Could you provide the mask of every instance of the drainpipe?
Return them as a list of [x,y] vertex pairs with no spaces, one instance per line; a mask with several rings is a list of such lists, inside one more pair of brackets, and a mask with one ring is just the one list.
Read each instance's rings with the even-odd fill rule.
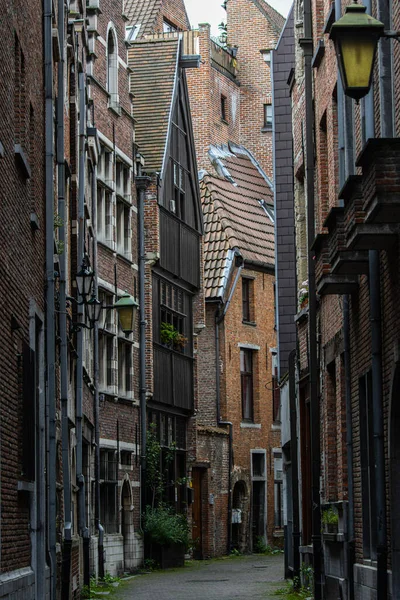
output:
[[313,133],[314,126],[312,64],[313,48],[311,0],[304,0],[304,39],[300,40],[304,55],[305,89],[306,119],[306,172],[307,194],[307,232],[308,254],[309,306],[309,367],[310,389],[310,414],[312,465],[312,533],[314,577],[314,600],[322,600],[322,558],[321,525],[320,488],[320,419],[318,385],[318,368],[316,322],[316,296],[314,252],[312,246],[315,236],[315,194],[314,190],[315,180],[315,162]]
[[300,554],[299,550],[300,544],[300,528],[299,505],[299,487],[298,458],[297,421],[296,398],[295,363],[297,354],[296,350],[292,350],[289,355],[289,394],[290,416],[291,461],[292,469],[292,494],[293,530],[292,534],[293,542],[293,578],[295,589],[298,589],[300,582]]
[[48,479],[47,483],[48,515],[48,545],[50,568],[50,600],[56,600],[56,490],[56,409],[55,398],[56,394],[55,375],[55,294],[54,259],[54,198],[53,175],[54,151],[53,128],[53,113],[54,109],[53,92],[52,22],[52,0],[44,0],[43,6],[44,14],[44,58],[45,66],[44,75],[45,97],[45,184],[46,228],[46,345],[47,380],[46,408],[48,424]]
[[375,492],[377,517],[377,600],[387,600],[388,594],[387,571],[387,537],[386,504],[385,457],[383,408],[382,379],[382,335],[380,287],[380,264],[379,251],[372,249],[369,253],[370,312],[371,331],[372,369],[372,389],[374,452],[375,482]]
[[64,47],[64,29],[65,7],[63,0],[58,5],[58,30],[61,52],[61,56],[58,66],[57,78],[58,82],[57,99],[57,157],[58,179],[58,215],[60,220],[59,239],[62,245],[62,251],[59,258],[60,270],[59,289],[60,313],[59,317],[60,337],[60,367],[61,373],[60,380],[61,402],[61,430],[63,481],[64,516],[64,532],[62,566],[62,598],[68,600],[70,592],[70,580],[72,543],[70,459],[68,411],[68,360],[67,337],[66,290],[67,281],[66,266],[66,242],[65,179],[64,132],[64,98],[65,94],[64,83],[65,56]]
[[145,303],[145,250],[144,211],[145,193],[151,181],[151,177],[141,176],[136,177],[136,185],[138,193],[138,220],[139,286],[139,320],[140,324],[139,335],[139,397],[140,415],[141,449],[140,461],[141,475],[140,479],[141,493],[140,519],[141,519],[145,508],[146,500],[146,453],[147,433],[146,410],[146,326]]
[[217,308],[215,316],[215,344],[216,366],[216,406],[217,426],[229,426],[229,443],[228,452],[229,456],[228,473],[228,539],[227,550],[229,555],[231,550],[232,542],[232,481],[233,459],[233,422],[221,420],[220,407],[220,353],[219,330],[219,326],[224,319],[230,304],[242,270],[244,266],[243,258],[238,249],[234,249],[234,258],[240,259],[240,264],[227,301],[221,313],[220,307]]
[[[364,142],[375,137],[375,130],[374,107],[374,85],[372,82],[371,88],[367,96],[363,100],[364,109],[365,113],[365,132],[363,142]],[[366,7],[366,12],[371,15],[372,13],[372,0],[364,0],[363,2]]]
[[[377,600],[386,600],[388,596],[387,567],[387,528],[386,505],[385,456],[382,383],[382,343],[380,267],[380,258],[378,250],[369,250],[370,303],[372,366],[373,425],[374,443],[375,482],[377,520]],[[379,46],[380,117],[381,123],[381,138],[392,138],[394,134],[393,113],[392,60],[392,43],[390,39],[381,38]],[[378,19],[383,22],[387,30],[391,29],[391,21],[390,4],[388,0],[378,0],[377,4],[378,12]]]

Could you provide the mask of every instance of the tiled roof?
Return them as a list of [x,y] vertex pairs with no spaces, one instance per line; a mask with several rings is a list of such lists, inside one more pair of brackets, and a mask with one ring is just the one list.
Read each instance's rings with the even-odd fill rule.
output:
[[138,35],[140,37],[153,33],[153,27],[156,21],[158,13],[161,10],[162,0],[125,0],[124,10],[130,25],[136,25],[141,24],[141,25]]
[[280,33],[283,27],[286,20],[278,11],[271,6],[264,0],[252,0],[253,2],[267,18],[278,34]]
[[270,182],[250,153],[242,147],[232,145],[228,146],[212,147],[210,151],[210,157],[218,175],[205,174],[201,183],[201,190],[204,220],[205,280],[206,298],[220,297],[227,277],[233,250],[237,248],[246,261],[250,261],[266,266],[274,267],[274,223],[269,215],[273,215],[273,192]]
[[135,135],[136,142],[145,160],[145,171],[149,173],[161,172],[166,144],[177,71],[177,61],[179,46],[179,39],[160,39],[134,42],[128,50],[128,62],[132,72],[130,78],[130,90],[133,95],[133,115],[136,120]]

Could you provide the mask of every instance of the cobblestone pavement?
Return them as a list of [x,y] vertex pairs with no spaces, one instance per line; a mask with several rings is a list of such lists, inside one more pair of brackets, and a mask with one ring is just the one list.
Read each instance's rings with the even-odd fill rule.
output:
[[266,556],[258,555],[235,557],[206,561],[194,561],[191,565],[184,568],[170,571],[155,572],[150,574],[140,575],[127,582],[123,582],[112,598],[116,600],[229,600],[237,599],[246,600],[278,600],[274,592],[284,584],[283,573],[283,554],[273,556]]

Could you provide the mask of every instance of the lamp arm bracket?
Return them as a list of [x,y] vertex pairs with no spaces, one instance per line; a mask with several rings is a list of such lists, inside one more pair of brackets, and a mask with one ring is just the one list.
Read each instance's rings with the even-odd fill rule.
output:
[[395,39],[400,42],[400,31],[389,30],[385,30],[383,34],[383,37],[391,39]]
[[76,298],[67,295],[66,298],[66,300],[70,302],[74,302],[75,304],[80,306],[85,304],[85,301],[83,300],[79,302]]

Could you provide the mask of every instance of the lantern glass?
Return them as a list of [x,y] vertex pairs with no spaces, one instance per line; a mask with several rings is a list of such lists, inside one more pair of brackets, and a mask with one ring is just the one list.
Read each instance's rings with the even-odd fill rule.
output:
[[86,305],[87,313],[90,323],[93,324],[99,321],[102,308],[102,302],[101,302],[93,295],[91,299],[88,301]]
[[119,319],[120,326],[122,330],[125,334],[129,334],[133,332],[134,316],[137,305],[136,301],[126,292],[114,306],[117,310]]
[[340,71],[345,94],[357,100],[365,96],[370,89],[377,46],[377,39],[373,36],[368,36],[357,34],[350,35],[346,33],[336,44]]
[[92,287],[94,277],[94,273],[90,267],[82,265],[80,270],[76,276],[76,282],[79,295],[85,298],[86,296],[90,294]]

